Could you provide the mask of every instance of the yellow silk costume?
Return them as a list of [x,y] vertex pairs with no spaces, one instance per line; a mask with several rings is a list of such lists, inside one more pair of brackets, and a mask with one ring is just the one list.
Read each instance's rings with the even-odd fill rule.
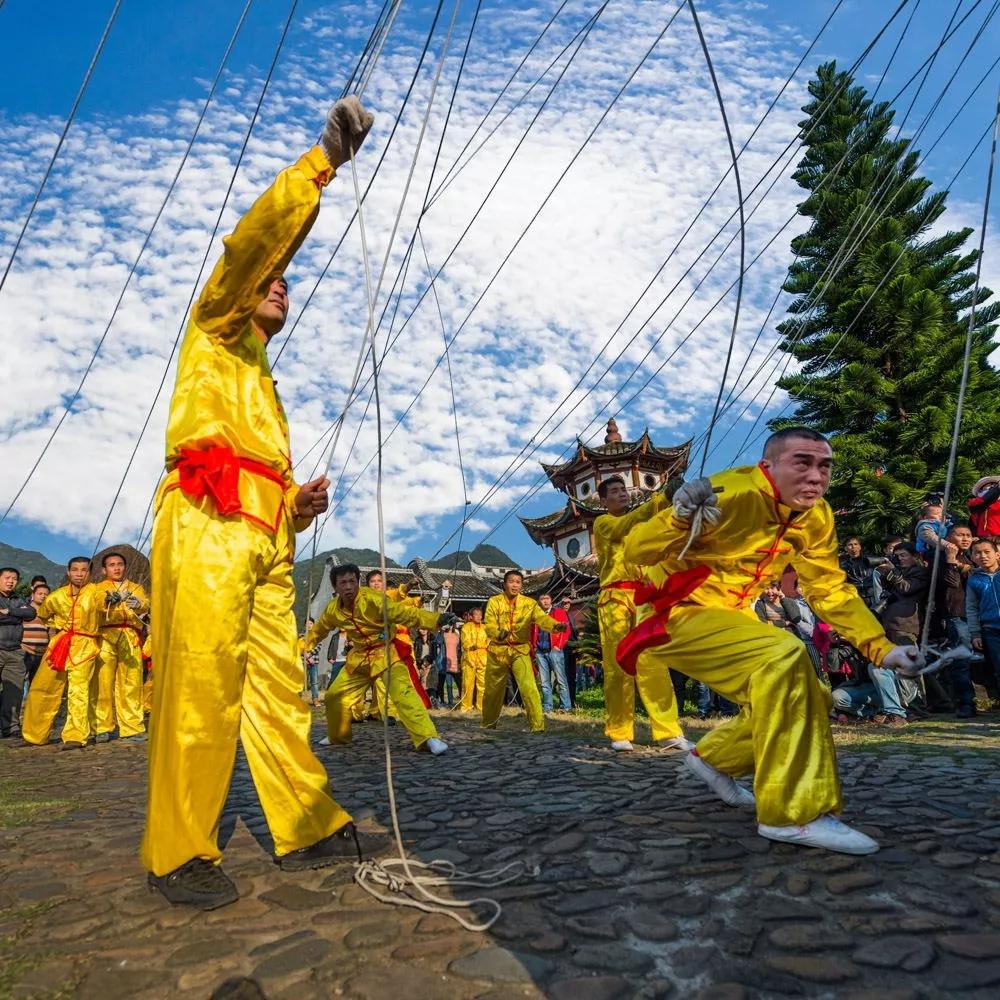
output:
[[648,650],[641,655],[637,664],[635,677],[626,674],[619,665],[616,652],[618,644],[637,623],[633,585],[639,582],[640,572],[625,562],[623,541],[635,526],[647,521],[664,507],[665,498],[659,491],[649,501],[622,516],[602,515],[594,521],[593,534],[601,588],[597,606],[597,615],[601,639],[606,715],[605,733],[612,741],[633,740],[634,732],[636,687],[649,715],[653,739],[679,738],[683,733],[678,721],[678,709],[666,659],[660,650]]
[[[278,855],[314,844],[348,823],[351,817],[331,797],[327,773],[310,749],[311,709],[300,699],[301,677],[294,612],[293,564],[295,533],[312,522],[295,515],[297,486],[292,477],[288,430],[261,337],[251,322],[254,311],[295,254],[317,216],[321,192],[334,170],[317,146],[278,176],[225,240],[225,250],[193,310],[181,350],[167,427],[166,478],[157,496],[153,538],[152,638],[157,660],[151,717],[147,819],[141,854],[144,866],[156,875],[167,874],[194,857],[219,861],[218,828],[240,738]],[[222,492],[220,482],[234,467],[238,496]],[[209,473],[199,473],[199,463],[208,463]]]
[[148,634],[141,650],[143,659],[150,661],[150,666],[148,670],[147,675],[142,687],[142,704],[143,712],[147,714],[152,710],[153,685],[152,662],[152,636]]
[[[545,727],[540,694],[531,660],[530,647],[531,626],[534,624],[547,631],[553,631],[560,623],[545,613],[534,599],[521,594],[511,599],[502,593],[490,598],[486,605],[483,624],[489,641],[486,660],[482,712],[482,728],[495,728],[502,713],[508,673],[513,675],[524,706],[530,732],[543,732]],[[502,640],[498,636],[501,631],[508,633]]]
[[[38,670],[29,688],[22,727],[22,736],[26,742],[38,745],[47,743],[65,691],[67,700],[67,715],[61,736],[63,742],[86,743],[94,733],[94,707],[96,696],[95,669],[100,643],[99,628],[102,620],[103,596],[93,584],[87,584],[74,594],[72,586],[65,586],[52,592],[37,610],[37,617],[58,632],[50,641]],[[60,640],[67,633],[72,633],[64,672],[53,669],[50,660]]]
[[834,518],[830,506],[822,499],[809,511],[795,512],[783,504],[765,470],[758,466],[732,469],[711,477],[714,486],[723,488],[718,498],[722,516],[716,527],[707,523],[682,560],[677,559],[691,528],[668,508],[632,530],[625,542],[625,559],[642,567],[657,564],[666,574],[700,565],[712,569],[708,579],[671,612],[666,626],[671,639],[662,648],[672,667],[701,681],[744,708],[739,716],[705,736],[698,744],[697,753],[715,768],[735,777],[753,772],[758,821],[774,826],[802,825],[826,813],[839,813],[842,802],[829,719],[830,693],[817,677],[801,640],[758,620],[751,608],[764,583],[792,564],[814,613],[878,665],[893,645],[840,568]]
[[[98,734],[112,732],[117,727],[122,738],[144,733],[143,704],[142,635],[145,627],[140,617],[149,611],[149,601],[144,589],[138,584],[126,579],[117,584],[107,579],[95,585],[99,593],[103,608],[100,649],[97,669],[98,689],[95,713],[95,727]],[[133,609],[122,603],[106,605],[106,596],[114,591],[136,598],[140,605]]]
[[[369,689],[362,693],[351,708],[351,718],[356,721],[363,721],[366,717],[376,721],[381,720],[383,710],[386,704],[386,691],[384,679],[380,675],[373,680]],[[408,598],[406,585],[402,584],[396,587],[386,589],[385,593],[389,599],[410,607],[421,607],[422,602],[419,597]],[[412,642],[407,626],[399,626],[396,630],[396,638],[408,648],[412,660]],[[388,715],[394,719],[397,715],[390,699]],[[371,701],[367,700],[369,692]]]
[[[388,689],[390,698],[415,747],[420,747],[429,739],[437,736],[437,731],[410,678],[409,672],[396,645],[400,641],[394,634],[388,646],[389,658],[387,663],[383,627],[383,594],[363,585],[358,591],[351,609],[344,608],[339,597],[334,598],[307,634],[305,642],[310,649],[337,628],[352,645],[344,666],[325,694],[328,734],[331,743],[346,744],[351,742],[351,707],[372,683],[388,670]],[[436,629],[440,615],[385,598],[386,614],[390,626]]]
[[462,648],[462,692],[460,707],[461,711],[482,710],[485,685],[488,639],[485,627],[482,623],[477,624],[470,621],[463,625],[460,633]]

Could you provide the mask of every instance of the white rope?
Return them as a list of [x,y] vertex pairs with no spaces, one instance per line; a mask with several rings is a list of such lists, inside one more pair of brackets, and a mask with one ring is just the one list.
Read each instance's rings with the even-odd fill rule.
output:
[[[526,865],[518,860],[501,868],[475,873],[458,870],[452,863],[440,860],[427,863],[409,859],[403,844],[395,795],[388,724],[388,710],[392,660],[392,627],[388,620],[387,594],[383,588],[382,598],[384,654],[386,659],[385,682],[385,702],[382,707],[383,738],[388,796],[393,831],[398,857],[379,862],[372,860],[359,862],[355,867],[354,880],[360,888],[379,901],[447,916],[467,930],[478,932],[488,930],[502,915],[501,903],[488,897],[477,897],[471,900],[448,899],[430,891],[432,887],[454,888],[460,886],[493,887],[514,881],[525,873]],[[369,328],[373,333],[372,360],[377,436],[377,456],[376,501],[380,566],[383,580],[387,579],[384,525],[381,414],[378,375],[379,363],[374,347],[375,305],[361,195],[353,151],[350,159],[355,195],[366,290]],[[458,910],[473,910],[479,904],[493,912],[480,921],[470,920]]]

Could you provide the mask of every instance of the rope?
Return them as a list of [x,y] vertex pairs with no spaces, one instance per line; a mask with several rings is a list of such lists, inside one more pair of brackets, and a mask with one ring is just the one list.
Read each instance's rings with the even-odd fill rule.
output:
[[[974,337],[976,310],[981,284],[981,275],[992,190],[998,135],[1000,131],[1000,89],[999,87],[994,118],[990,153],[974,287],[965,342],[963,364],[943,496],[943,511],[947,511],[953,484],[962,419],[969,376],[972,346]],[[941,548],[939,544],[934,546],[934,553],[928,599],[928,603],[921,635],[920,647],[926,654],[930,625],[934,609],[935,591],[939,569]]]
[[106,23],[97,47],[92,57],[69,114],[31,205],[27,216],[16,240],[9,259],[0,280],[0,291],[2,291],[30,222],[38,205],[43,192],[89,84],[97,64],[103,52],[105,45],[121,8],[122,0],[117,0]]
[[[385,702],[382,712],[383,738],[388,796],[394,836],[399,857],[381,863],[371,860],[359,863],[355,868],[354,881],[365,891],[380,901],[445,915],[469,931],[487,931],[501,915],[503,907],[495,900],[486,897],[465,901],[446,899],[431,891],[432,887],[480,886],[484,887],[500,885],[520,877],[526,868],[522,862],[515,862],[502,868],[476,874],[460,871],[448,862],[414,863],[407,856],[402,839],[395,794],[388,724],[388,708],[391,672],[393,668],[391,643],[393,632],[388,615],[388,599],[384,588],[382,598],[384,653],[386,664]],[[374,348],[371,352],[376,421],[377,455],[376,502],[380,568],[384,581],[387,577],[383,488],[381,401],[379,389],[379,365]],[[350,158],[365,276],[369,327],[375,337],[375,297],[372,286],[363,210],[354,155]],[[472,910],[477,903],[492,909],[492,914],[479,922],[467,919],[459,910]],[[380,892],[377,887],[389,889],[388,893]],[[414,891],[420,898],[409,896]]]

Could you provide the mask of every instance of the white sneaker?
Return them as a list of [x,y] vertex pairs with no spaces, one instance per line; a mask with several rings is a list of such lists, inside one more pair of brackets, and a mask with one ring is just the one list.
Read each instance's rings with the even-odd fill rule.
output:
[[832,815],[824,815],[804,825],[798,826],[770,826],[760,823],[757,830],[761,836],[776,841],[826,849],[832,851],[855,855],[868,855],[879,851],[879,844],[868,836],[848,826]]
[[708,764],[695,753],[689,753],[683,761],[684,766],[693,774],[706,784],[722,801],[731,806],[751,809],[755,807],[755,799],[752,792],[738,784],[734,779]]
[[427,751],[434,755],[439,755],[444,753],[449,749],[449,745],[442,740],[432,737],[423,744]]
[[695,748],[695,744],[681,735],[680,737],[666,739],[657,741],[657,746],[667,750],[677,750],[690,751]]
[[616,740],[611,743],[612,749],[617,752],[626,752],[633,751],[634,748],[632,742],[628,740]]
[[324,736],[319,742],[319,746],[330,746],[331,742],[328,736]]

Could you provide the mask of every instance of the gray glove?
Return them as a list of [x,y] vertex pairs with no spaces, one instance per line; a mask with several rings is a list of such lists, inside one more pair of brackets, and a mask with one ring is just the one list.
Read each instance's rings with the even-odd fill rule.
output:
[[680,486],[673,495],[673,503],[675,514],[682,520],[690,521],[697,509],[701,509],[705,520],[712,524],[717,522],[721,514],[718,498],[714,491],[711,480],[706,477],[693,480]]
[[134,596],[130,596],[124,600],[127,607],[134,610],[140,607],[140,603],[139,599]]
[[358,98],[353,95],[337,101],[330,111],[320,141],[321,145],[331,165],[336,169],[349,160],[360,147],[372,126],[374,120],[372,115],[366,111]]

